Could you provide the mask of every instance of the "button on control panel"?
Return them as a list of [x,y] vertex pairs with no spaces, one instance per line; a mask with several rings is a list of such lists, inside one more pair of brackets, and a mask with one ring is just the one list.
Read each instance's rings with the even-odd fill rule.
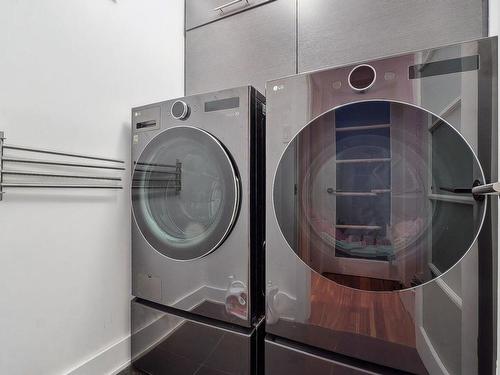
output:
[[362,64],[357,66],[353,68],[349,74],[348,79],[349,84],[352,89],[358,92],[363,92],[372,87],[375,82],[376,78],[376,70],[370,65],[366,64]]
[[184,101],[178,100],[179,101],[175,101],[171,108],[171,114],[174,119],[183,120],[181,119],[186,119],[189,115],[189,107]]

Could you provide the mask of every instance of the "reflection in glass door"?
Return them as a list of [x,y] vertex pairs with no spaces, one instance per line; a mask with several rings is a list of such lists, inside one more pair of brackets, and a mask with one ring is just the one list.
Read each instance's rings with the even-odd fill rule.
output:
[[336,201],[335,239],[336,237],[335,256],[340,257],[387,261],[394,259],[394,252],[387,240],[387,229],[391,223],[391,201],[390,192],[391,180],[390,103],[365,102],[354,106],[347,106],[335,111],[336,175],[336,186],[334,190],[328,190],[328,193],[333,194]]
[[[423,284],[443,274],[456,264],[471,247],[482,224],[486,202],[472,198],[471,189],[475,180],[483,181],[482,171],[474,153],[458,132],[449,124],[423,109],[402,103],[386,101],[368,101],[346,105],[326,113],[311,122],[292,140],[282,156],[274,182],[274,207],[281,230],[289,245],[301,259],[319,274],[340,284],[358,289],[381,291],[404,290]],[[296,177],[295,189],[289,189],[291,175]],[[290,221],[290,212],[296,212],[295,222]]]
[[194,127],[180,126],[163,131],[150,142],[137,160],[133,175],[132,205],[135,219],[144,237],[155,250],[172,259],[185,261],[200,258],[215,250],[226,238],[236,221],[240,200],[240,191],[237,172],[228,153],[219,141],[206,131]]

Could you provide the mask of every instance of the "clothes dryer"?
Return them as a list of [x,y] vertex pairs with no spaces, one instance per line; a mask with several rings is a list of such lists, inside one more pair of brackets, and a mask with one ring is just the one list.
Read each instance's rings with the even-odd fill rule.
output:
[[266,374],[274,375],[312,372],[316,374],[345,373],[389,373],[390,369],[419,374],[492,374],[496,349],[497,222],[498,198],[494,194],[498,192],[497,71],[497,37],[410,53],[278,79],[267,83],[267,162],[266,255],[267,309]]

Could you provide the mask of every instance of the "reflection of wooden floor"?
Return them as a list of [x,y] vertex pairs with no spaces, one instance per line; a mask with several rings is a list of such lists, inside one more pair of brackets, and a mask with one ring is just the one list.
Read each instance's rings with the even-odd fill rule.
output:
[[398,294],[399,293],[369,292],[359,291],[341,286],[311,272],[311,311],[309,322],[316,325],[338,331],[342,331],[365,335],[411,347],[415,347],[415,340],[414,321],[406,310]]
[[402,285],[398,281],[356,276],[339,274],[335,273],[326,273],[322,274],[329,279],[335,281],[336,283],[357,289],[371,291],[389,291],[398,290],[402,289]]

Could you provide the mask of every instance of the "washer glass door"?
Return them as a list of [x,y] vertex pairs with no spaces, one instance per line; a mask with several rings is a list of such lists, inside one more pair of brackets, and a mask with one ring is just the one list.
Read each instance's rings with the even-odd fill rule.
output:
[[228,153],[220,142],[206,131],[192,127],[182,126],[168,129],[159,134],[148,144],[136,163],[133,174],[132,202],[135,219],[143,235],[153,248],[167,257],[178,260],[190,260],[202,257],[215,250],[225,239],[230,232],[235,222],[239,206],[239,183],[236,170]]
[[446,121],[421,108],[403,103],[387,101],[365,101],[342,106],[325,113],[307,124],[288,145],[279,163],[274,182],[273,203],[279,227],[289,246],[305,264],[321,275],[343,285],[359,289],[381,291],[408,289],[425,283],[445,273],[461,260],[474,243],[483,223],[486,201],[473,196],[471,190],[474,184],[484,183],[484,176],[476,155],[461,135]]

